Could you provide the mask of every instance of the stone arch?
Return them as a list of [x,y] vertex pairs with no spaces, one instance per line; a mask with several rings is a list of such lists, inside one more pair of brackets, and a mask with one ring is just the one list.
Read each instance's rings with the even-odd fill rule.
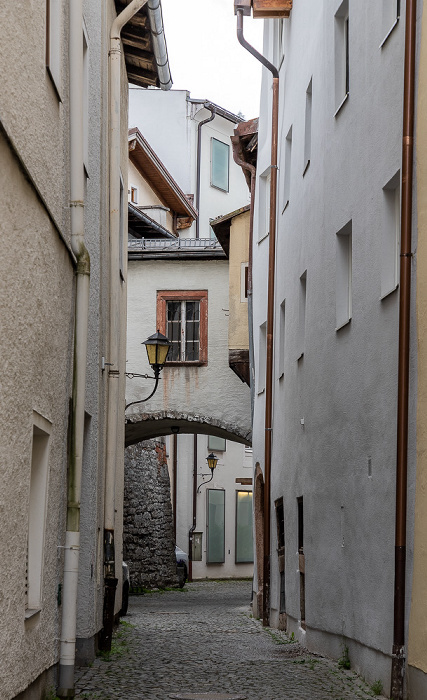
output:
[[134,407],[127,417],[125,425],[125,446],[133,445],[141,441],[175,433],[208,434],[223,438],[244,444],[251,445],[252,439],[251,425],[242,425],[222,421],[213,417],[186,412],[170,411],[145,412],[139,408]]
[[254,610],[255,617],[262,617],[263,611],[264,565],[264,478],[258,461],[255,467],[254,490],[254,506],[255,528],[256,579],[257,583],[256,602],[256,610]]

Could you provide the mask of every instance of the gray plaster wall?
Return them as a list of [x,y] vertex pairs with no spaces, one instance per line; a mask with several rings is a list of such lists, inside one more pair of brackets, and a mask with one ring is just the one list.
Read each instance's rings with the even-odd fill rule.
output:
[[162,440],[148,440],[126,448],[125,453],[124,523],[124,559],[130,568],[131,588],[147,588],[162,587],[177,584],[175,552],[173,537],[173,524],[169,474],[165,446]]
[[[393,629],[394,541],[398,320],[399,287],[381,299],[381,271],[385,230],[384,187],[401,166],[404,14],[382,48],[385,35],[381,3],[350,2],[350,94],[336,115],[334,33],[338,1],[295,3],[289,20],[284,21],[284,59],[280,69],[279,162],[273,401],[271,590],[272,624],[279,624],[279,575],[274,500],[284,497],[286,610],[289,628],[307,647],[339,657],[344,643],[350,648],[351,664],[371,682],[380,678],[389,689]],[[269,237],[263,237],[263,183],[259,176],[255,210],[254,257],[254,314],[256,373],[260,373],[260,326],[265,322],[267,311],[266,271]],[[336,329],[337,231],[352,220],[352,321]],[[266,173],[270,160],[271,80],[266,71],[262,85],[258,174]],[[298,554],[298,497],[304,497],[304,548],[306,572],[306,631],[300,627],[300,578]],[[264,391],[256,395],[253,435],[254,459],[264,466]],[[311,162],[305,173],[304,148],[306,90],[312,78]],[[277,23],[270,21],[265,24],[265,53],[277,61]],[[285,208],[286,138],[292,126],[292,147],[289,203]],[[413,501],[414,435],[411,427],[409,458],[409,513]],[[305,325],[301,328],[301,276],[306,272]],[[411,569],[412,534],[410,517],[407,565]],[[283,335],[280,305],[285,308]],[[410,600],[410,574],[406,591]],[[415,346],[410,359],[414,369]],[[413,393],[410,409],[414,416]]]

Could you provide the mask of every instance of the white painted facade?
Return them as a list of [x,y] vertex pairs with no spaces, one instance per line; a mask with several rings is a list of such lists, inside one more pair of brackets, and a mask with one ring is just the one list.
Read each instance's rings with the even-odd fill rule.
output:
[[[129,127],[138,127],[185,194],[196,195],[197,163],[197,136],[199,123],[211,116],[211,112],[204,107],[205,100],[193,100],[187,91],[173,90],[166,92],[140,89],[130,85],[129,96]],[[199,204],[195,201],[195,207],[199,212],[199,238],[212,238],[209,221],[249,203],[248,189],[241,168],[234,163],[230,140],[239,118],[227,112],[228,118],[218,115],[210,122],[202,126],[200,196]],[[211,186],[211,163],[212,139],[219,140],[229,147],[228,159],[229,165],[229,183],[228,192]],[[192,227],[181,233],[182,237],[195,238],[195,222]]]
[[[286,612],[288,631],[310,649],[338,658],[347,645],[352,666],[371,682],[380,678],[387,692],[390,686],[393,619],[395,478],[398,322],[398,247],[403,85],[404,8],[396,22],[396,2],[295,1],[289,19],[265,21],[264,53],[280,70],[279,145],[274,342],[271,502],[271,625],[279,625],[280,612]],[[253,256],[254,350],[257,381],[253,433],[254,462],[264,468],[265,352],[265,324],[267,316],[268,220],[272,79],[264,68],[261,100]],[[285,550],[284,597],[281,608],[275,501],[283,497]],[[298,499],[303,499],[303,548],[305,559],[305,626],[301,618],[298,507]],[[410,417],[409,486],[408,514],[413,506],[414,452],[414,424]],[[349,84],[345,86],[345,46],[343,51],[343,24],[349,15]],[[412,566],[411,517],[408,529],[408,572]],[[406,595],[410,599],[410,575]],[[409,408],[413,419],[414,401]]]
[[[236,544],[237,492],[249,492],[248,498],[252,501],[252,484],[241,484],[240,480],[252,480],[252,450],[230,440],[225,441],[225,451],[214,448],[207,435],[197,435],[197,460],[196,521],[193,537],[201,542],[200,558],[192,562],[192,579],[215,578],[240,578],[253,577],[253,561],[242,562],[237,560]],[[176,544],[185,552],[190,552],[189,533],[193,525],[193,501],[194,435],[177,435]],[[209,562],[208,543],[208,489],[224,491],[225,526],[224,531],[224,561],[219,563]],[[211,476],[206,459],[212,451],[218,458],[218,463],[213,475],[213,479],[207,483]],[[169,456],[168,460],[171,482],[173,491],[173,472],[172,463],[173,439],[169,436],[167,440]]]

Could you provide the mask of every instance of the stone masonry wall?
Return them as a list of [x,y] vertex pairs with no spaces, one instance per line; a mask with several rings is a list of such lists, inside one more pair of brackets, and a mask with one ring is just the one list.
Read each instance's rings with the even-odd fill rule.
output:
[[175,552],[173,538],[173,523],[169,475],[167,466],[165,446],[160,440],[148,440],[125,448],[124,529],[124,559],[130,566],[131,589],[142,587],[148,588],[161,587],[177,584]]

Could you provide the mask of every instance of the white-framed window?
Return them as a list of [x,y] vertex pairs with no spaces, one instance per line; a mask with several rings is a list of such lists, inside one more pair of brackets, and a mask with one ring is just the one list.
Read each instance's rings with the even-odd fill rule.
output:
[[397,289],[399,280],[400,225],[400,171],[397,171],[394,175],[383,188],[383,223],[381,235],[381,300]]
[[351,320],[352,314],[352,221],[349,221],[336,235],[336,329],[337,331],[344,326]]
[[401,0],[381,0],[382,4],[382,22],[381,26],[383,38],[379,47],[382,48],[400,20]]
[[306,269],[300,278],[299,293],[299,320],[298,341],[299,345],[298,352],[298,359],[304,356],[305,348],[306,311],[307,295],[307,271]]
[[306,92],[305,126],[304,145],[304,159],[303,176],[306,172],[311,160],[311,150],[312,128],[312,80],[311,78]]
[[211,139],[211,186],[212,186],[225,192],[229,192],[229,145],[213,137]]
[[286,137],[285,142],[285,168],[284,179],[283,194],[284,196],[282,214],[288,206],[290,199],[291,183],[292,161],[292,126],[291,126]]
[[249,265],[246,261],[246,263],[241,263],[241,296],[240,301],[243,303],[247,303],[248,299],[248,279]]
[[344,103],[348,98],[350,87],[350,62],[349,39],[349,4],[348,0],[343,0],[335,15],[335,41],[334,45],[335,57],[335,115],[337,115]]
[[46,68],[60,100],[61,100],[61,63],[62,41],[63,5],[63,0],[46,0]]
[[48,482],[48,469],[51,423],[39,414],[33,411],[33,428],[29,496],[26,567],[25,606],[27,614],[40,610],[42,605],[42,592],[44,545]]

